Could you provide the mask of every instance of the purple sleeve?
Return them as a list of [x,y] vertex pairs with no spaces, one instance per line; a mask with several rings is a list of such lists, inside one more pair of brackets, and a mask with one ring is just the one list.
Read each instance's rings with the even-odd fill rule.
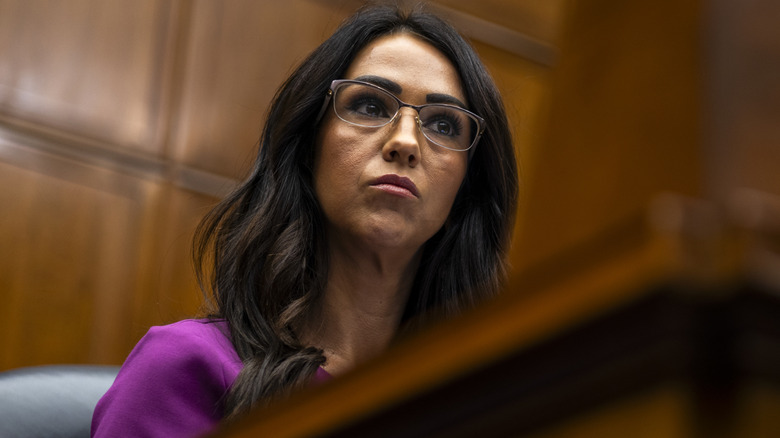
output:
[[201,435],[214,429],[222,416],[222,400],[241,368],[241,363],[227,338],[220,329],[221,325],[199,321],[189,320],[166,326],[151,328],[136,346],[122,367],[114,383],[98,404],[93,415],[92,437],[132,436],[137,437],[191,437]]

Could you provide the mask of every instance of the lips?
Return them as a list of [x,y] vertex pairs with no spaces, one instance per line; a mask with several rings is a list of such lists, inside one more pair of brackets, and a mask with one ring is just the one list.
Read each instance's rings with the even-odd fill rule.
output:
[[415,184],[408,178],[393,174],[389,174],[380,177],[373,181],[371,185],[394,193],[401,194],[409,193],[415,197],[419,197],[419,192]]

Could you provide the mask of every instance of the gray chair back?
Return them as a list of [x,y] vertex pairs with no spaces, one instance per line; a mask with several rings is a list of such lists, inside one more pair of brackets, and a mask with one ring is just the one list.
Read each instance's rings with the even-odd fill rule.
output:
[[111,385],[120,367],[114,366],[59,365],[20,368],[0,373],[0,437],[25,438],[29,437],[52,438],[66,438],[89,437],[92,414],[98,401]]

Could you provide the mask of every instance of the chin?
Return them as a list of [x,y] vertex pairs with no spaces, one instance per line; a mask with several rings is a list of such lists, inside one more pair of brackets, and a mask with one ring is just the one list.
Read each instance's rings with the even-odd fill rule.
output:
[[395,248],[399,249],[408,248],[413,249],[417,245],[412,241],[404,230],[397,230],[385,228],[380,228],[378,229],[373,229],[367,233],[364,238],[370,245],[379,248],[384,248],[388,249]]

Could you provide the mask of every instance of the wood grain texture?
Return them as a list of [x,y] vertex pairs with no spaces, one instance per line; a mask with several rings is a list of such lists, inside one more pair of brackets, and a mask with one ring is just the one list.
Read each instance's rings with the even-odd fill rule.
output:
[[[136,292],[135,273],[141,261],[141,254],[134,243],[141,231],[138,226],[142,221],[144,199],[131,199],[103,189],[98,183],[91,187],[82,181],[65,179],[1,164],[0,176],[3,187],[20,187],[21,191],[3,190],[0,199],[4,208],[4,217],[0,231],[3,243],[1,258],[3,300],[11,304],[3,307],[3,351],[1,367],[50,363],[112,363],[118,355],[126,354],[126,347],[116,335],[123,332],[133,316],[125,312],[129,299]],[[99,181],[100,175],[87,175],[83,172],[81,176]]]
[[175,2],[144,0],[135,2],[79,0],[65,2],[2,0],[0,4],[0,51],[3,59],[0,65],[0,119],[8,121],[20,119],[104,142],[110,147],[126,148],[152,154],[160,153],[162,145],[161,129],[164,118],[162,112],[166,97],[163,87],[176,29]]
[[567,23],[561,42],[561,57],[553,76],[550,115],[540,133],[545,144],[535,152],[533,163],[538,170],[530,182],[523,227],[513,257],[521,270],[638,215],[643,215],[654,197],[666,191],[697,197],[704,194],[704,141],[702,135],[702,95],[701,29],[703,24],[699,2],[687,2],[663,7],[655,3],[642,6],[605,0],[592,2],[574,2],[565,19]]
[[237,177],[246,173],[255,153],[266,110],[275,92],[295,66],[303,60],[306,54],[319,45],[346,16],[346,12],[319,3],[302,0],[279,2],[261,2],[239,0],[227,2],[197,1],[193,4],[185,57],[186,61],[181,78],[181,102],[172,144],[172,155],[176,161],[222,175]]

